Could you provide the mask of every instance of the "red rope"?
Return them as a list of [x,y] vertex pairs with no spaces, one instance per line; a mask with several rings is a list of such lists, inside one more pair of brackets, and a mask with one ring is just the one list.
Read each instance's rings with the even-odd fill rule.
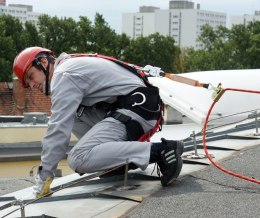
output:
[[[228,174],[239,178],[242,179],[255,183],[260,184],[260,180],[258,180],[245,176],[238,174],[234,172],[228,170],[222,167],[214,161],[210,155],[209,155],[206,144],[206,136],[207,124],[211,113],[217,101],[214,101],[210,107],[210,108],[206,117],[206,118],[203,129],[203,147],[206,155],[210,162],[219,169],[224,172]],[[255,93],[260,94],[260,91],[246,90],[242,89],[226,88],[225,91],[235,91],[242,92]]]

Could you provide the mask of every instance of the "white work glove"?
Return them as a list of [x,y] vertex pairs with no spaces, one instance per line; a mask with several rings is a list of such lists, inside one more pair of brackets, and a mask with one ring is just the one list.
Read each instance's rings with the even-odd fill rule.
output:
[[143,69],[142,67],[142,71],[146,72],[147,75],[155,77],[163,77],[164,75],[164,71],[161,70],[161,68],[152,66],[150,65],[146,65]]
[[49,194],[50,192],[51,194],[51,191],[50,186],[53,180],[53,178],[49,177],[44,181],[44,179],[43,181],[38,173],[35,177],[35,181],[36,183],[34,187],[33,188],[33,194],[35,198],[39,198]]

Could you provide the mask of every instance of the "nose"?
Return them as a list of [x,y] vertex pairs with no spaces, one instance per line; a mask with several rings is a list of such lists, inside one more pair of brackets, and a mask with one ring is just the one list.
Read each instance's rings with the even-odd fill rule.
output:
[[30,80],[28,83],[30,87],[30,88],[34,88],[36,84],[34,81]]

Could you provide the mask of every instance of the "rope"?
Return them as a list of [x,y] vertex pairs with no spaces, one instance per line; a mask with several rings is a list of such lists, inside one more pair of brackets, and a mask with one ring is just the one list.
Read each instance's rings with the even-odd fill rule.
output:
[[84,178],[80,179],[77,181],[73,182],[73,181],[68,183],[68,184],[58,186],[51,191],[51,192],[40,197],[32,200],[22,205],[18,208],[13,210],[1,217],[2,218],[6,217],[11,214],[26,207],[27,206],[40,200],[43,198],[47,197],[57,192],[66,188],[68,188],[83,182],[86,182],[92,179],[105,174],[113,171],[120,168],[121,167],[126,165],[124,163],[113,168],[106,170],[95,173],[89,175]]
[[[224,168],[218,164],[212,159],[211,155],[209,155],[206,144],[206,134],[208,121],[211,113],[217,101],[216,99],[211,105],[209,110],[207,114],[203,129],[203,147],[206,155],[210,162],[216,167],[222,171],[228,174],[239,178],[242,179],[258,184],[260,184],[260,180],[258,180],[245,176],[239,174],[231,171]],[[227,88],[223,90],[226,91],[231,91],[244,92],[260,94],[260,91],[247,90],[241,89]],[[223,91],[222,96],[224,93]],[[219,98],[218,99],[219,101]]]

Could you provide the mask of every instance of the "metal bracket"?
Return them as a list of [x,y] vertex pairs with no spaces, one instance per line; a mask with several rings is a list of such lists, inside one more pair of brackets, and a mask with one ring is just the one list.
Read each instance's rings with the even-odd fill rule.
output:
[[193,139],[194,149],[195,150],[194,153],[188,154],[182,157],[189,159],[205,159],[207,158],[206,155],[202,154],[198,154],[198,147],[196,141],[196,136],[195,131],[192,131],[192,134],[189,136]]
[[128,173],[129,165],[129,161],[130,160],[126,159],[125,171],[124,178],[124,185],[121,187],[116,188],[117,191],[119,191],[132,190],[133,188],[133,186],[129,186],[128,183]]
[[15,200],[17,201],[13,201],[12,204],[12,205],[16,205],[20,206],[21,216],[21,218],[25,218],[26,217],[25,214],[25,205],[23,201],[21,200]]

